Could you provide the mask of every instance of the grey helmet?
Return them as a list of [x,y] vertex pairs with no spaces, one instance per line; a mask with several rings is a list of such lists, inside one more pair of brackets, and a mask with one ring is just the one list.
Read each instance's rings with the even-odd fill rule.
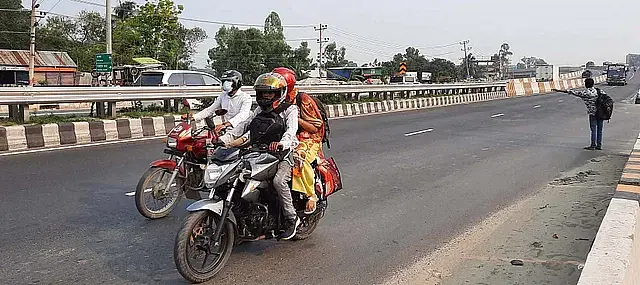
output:
[[235,94],[235,90],[236,91],[242,87],[242,74],[239,72],[235,70],[226,70],[222,75],[221,80],[223,84],[223,90],[224,88],[225,82],[231,82],[231,90],[227,90],[229,95]]

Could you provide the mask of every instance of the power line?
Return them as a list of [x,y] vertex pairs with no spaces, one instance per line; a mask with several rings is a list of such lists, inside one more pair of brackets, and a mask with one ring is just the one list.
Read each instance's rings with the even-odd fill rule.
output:
[[[264,27],[264,25],[260,24],[236,23],[220,21],[216,21],[199,19],[184,17],[178,17],[178,19],[186,21],[196,22],[203,23],[221,25],[225,25],[243,27]],[[69,0],[71,1],[79,3],[101,7],[107,7],[103,4],[84,0]],[[283,28],[310,28],[314,27],[314,25],[282,25]]]
[[7,12],[28,12],[28,10],[24,9],[12,9],[0,8],[0,11]]
[[[373,43],[382,46],[386,46],[392,48],[405,48],[410,45],[403,45],[384,41],[366,37],[353,33],[334,27],[330,27],[329,29],[341,34],[346,37],[354,38],[365,43],[371,44]],[[423,50],[438,49],[450,47],[458,45],[459,41],[447,44],[431,46],[413,46],[414,48]]]

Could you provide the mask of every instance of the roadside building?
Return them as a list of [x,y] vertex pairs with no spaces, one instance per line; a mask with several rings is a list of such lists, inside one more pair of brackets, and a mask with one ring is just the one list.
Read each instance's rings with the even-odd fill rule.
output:
[[[79,85],[81,78],[81,74],[77,72],[77,65],[66,52],[40,51],[36,52],[34,68],[34,85],[67,86]],[[29,63],[30,51],[26,50],[0,50],[0,86],[13,86],[28,85]]]

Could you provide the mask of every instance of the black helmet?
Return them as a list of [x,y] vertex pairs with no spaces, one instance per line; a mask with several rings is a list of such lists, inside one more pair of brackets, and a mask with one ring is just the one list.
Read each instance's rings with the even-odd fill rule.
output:
[[223,73],[221,80],[223,84],[223,86],[225,81],[230,81],[232,84],[233,91],[235,91],[241,88],[242,86],[242,74],[239,72],[235,70],[228,70]]

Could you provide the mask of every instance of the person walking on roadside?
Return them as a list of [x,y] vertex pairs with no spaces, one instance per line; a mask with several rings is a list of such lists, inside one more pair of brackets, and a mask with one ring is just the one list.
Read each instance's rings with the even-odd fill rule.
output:
[[584,82],[586,89],[582,91],[572,90],[561,90],[553,89],[557,92],[561,92],[573,95],[582,99],[586,106],[589,117],[591,136],[591,142],[590,146],[585,147],[586,150],[602,150],[602,140],[604,119],[597,115],[597,102],[599,97],[607,94],[599,88],[594,88],[595,83],[592,78],[586,78]]

